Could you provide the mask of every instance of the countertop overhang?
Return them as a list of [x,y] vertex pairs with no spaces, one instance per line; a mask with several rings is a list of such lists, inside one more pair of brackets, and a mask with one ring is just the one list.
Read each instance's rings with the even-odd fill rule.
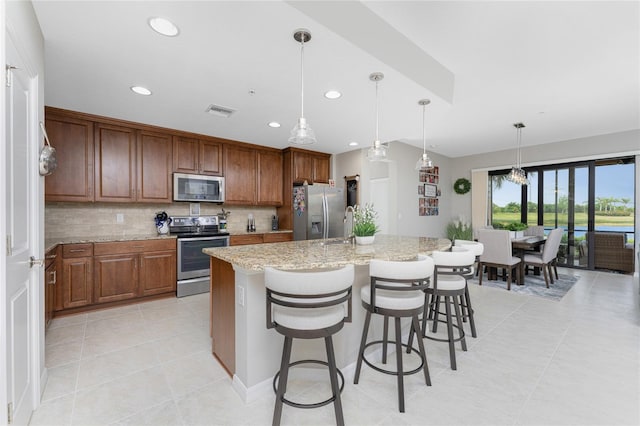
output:
[[245,269],[256,271],[262,271],[266,266],[283,269],[300,269],[334,267],[340,267],[348,264],[359,265],[367,265],[371,259],[379,259],[397,261],[413,260],[419,253],[427,255],[434,251],[450,249],[451,241],[444,238],[397,236],[378,234],[375,238],[375,242],[370,245],[360,245],[343,243],[341,238],[336,238],[325,240],[310,240],[212,248],[203,249],[204,253]]

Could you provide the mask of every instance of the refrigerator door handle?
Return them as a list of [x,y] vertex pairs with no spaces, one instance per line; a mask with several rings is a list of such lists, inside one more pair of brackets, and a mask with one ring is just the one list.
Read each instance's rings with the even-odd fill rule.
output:
[[328,238],[328,227],[329,225],[328,220],[329,222],[328,213],[328,202],[326,194],[323,194],[322,200],[323,218],[323,238],[326,239]]

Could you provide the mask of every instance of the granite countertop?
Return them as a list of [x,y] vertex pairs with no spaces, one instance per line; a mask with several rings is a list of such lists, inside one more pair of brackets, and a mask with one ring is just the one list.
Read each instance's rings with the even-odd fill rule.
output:
[[329,239],[325,245],[322,240],[311,240],[213,248],[203,249],[204,253],[248,270],[261,271],[267,266],[285,269],[301,269],[327,267],[336,267],[348,264],[365,265],[373,258],[379,259],[400,261],[413,259],[418,254],[429,254],[434,251],[441,250],[447,250],[451,245],[450,240],[441,238],[396,236],[392,235],[376,235],[374,245],[355,245],[342,243],[342,238]]
[[72,237],[50,238],[45,240],[45,252],[60,244],[91,243],[109,242],[132,241],[163,239],[176,239],[176,236],[167,234],[166,235],[152,234],[143,234],[139,235],[104,236],[96,237]]

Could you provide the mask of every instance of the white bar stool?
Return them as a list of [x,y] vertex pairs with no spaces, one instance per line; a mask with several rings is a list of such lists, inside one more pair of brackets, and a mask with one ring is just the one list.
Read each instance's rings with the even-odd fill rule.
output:
[[[276,400],[272,425],[279,425],[281,420],[283,404],[299,408],[317,408],[333,402],[337,425],[345,425],[340,394],[344,385],[344,378],[336,365],[332,336],[343,328],[344,322],[351,322],[352,306],[351,290],[354,279],[354,268],[352,264],[341,268],[310,270],[294,270],[286,271],[265,267],[267,328],[273,328],[285,337],[280,369],[274,378],[274,389],[276,393]],[[291,365],[314,363],[328,366],[332,392],[332,396],[326,400],[317,403],[305,404],[295,402],[285,398],[289,369]],[[328,362],[317,360],[303,360],[290,363],[293,338],[308,339],[324,338]],[[338,376],[340,376],[342,384],[338,385]]]
[[[411,330],[418,333],[420,329],[419,316],[424,310],[425,296],[424,291],[429,287],[429,280],[434,270],[434,263],[432,259],[426,256],[419,256],[416,261],[397,262],[372,259],[369,264],[370,286],[366,286],[361,289],[362,306],[366,309],[366,315],[354,380],[354,384],[358,384],[363,360],[368,365],[375,370],[383,373],[397,376],[399,411],[405,412],[404,395],[404,376],[416,373],[422,370],[424,374],[426,385],[431,385],[425,349],[422,339],[418,339],[419,352],[415,350],[410,344],[402,344],[401,325],[401,318],[411,317]],[[388,340],[387,330],[389,317],[394,317],[395,324],[396,370],[389,370],[378,367],[368,360],[365,354],[365,349],[370,346],[378,344],[383,344],[383,357],[382,362],[386,364],[386,347]],[[384,315],[384,334],[382,340],[377,340],[367,343],[367,337],[372,313]],[[407,348],[407,352],[417,352],[421,359],[421,364],[412,371],[403,371],[402,351],[403,346]]]
[[[475,260],[475,256],[473,252],[465,250],[446,252],[436,251],[431,254],[435,264],[435,271],[433,283],[426,291],[431,297],[431,301],[425,305],[422,327],[422,336],[431,340],[448,342],[451,370],[457,370],[455,352],[455,342],[460,341],[463,351],[467,350],[461,312],[460,298],[465,296],[467,281],[466,277],[472,275],[472,270]],[[432,320],[432,332],[436,334],[438,322],[446,323],[447,327],[447,339],[438,338],[427,334],[427,318]],[[439,319],[441,304],[445,307],[445,320]],[[456,324],[454,324],[451,310],[452,306],[455,312]],[[459,337],[454,338],[453,328],[458,329]]]

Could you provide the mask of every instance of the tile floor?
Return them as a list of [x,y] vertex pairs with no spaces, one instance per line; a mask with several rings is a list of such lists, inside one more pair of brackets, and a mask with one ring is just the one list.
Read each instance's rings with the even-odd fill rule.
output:
[[[471,289],[479,335],[477,339],[468,338],[468,352],[457,351],[458,371],[449,370],[447,344],[425,340],[433,385],[427,388],[418,373],[405,379],[406,413],[398,413],[395,379],[364,366],[359,385],[353,385],[353,369],[345,369],[346,385],[342,397],[347,425],[640,425],[640,322],[638,278],[601,272],[561,270],[581,278],[560,302],[474,285]],[[169,299],[55,319],[46,335],[46,360],[49,376],[40,407],[33,415],[30,425],[270,425],[274,400],[272,393],[246,406],[230,386],[231,380],[211,355],[208,331],[208,294],[179,299]],[[307,411],[284,406],[283,425],[312,425],[335,424],[332,405]],[[289,389],[301,398],[319,396],[327,386],[294,378]]]

